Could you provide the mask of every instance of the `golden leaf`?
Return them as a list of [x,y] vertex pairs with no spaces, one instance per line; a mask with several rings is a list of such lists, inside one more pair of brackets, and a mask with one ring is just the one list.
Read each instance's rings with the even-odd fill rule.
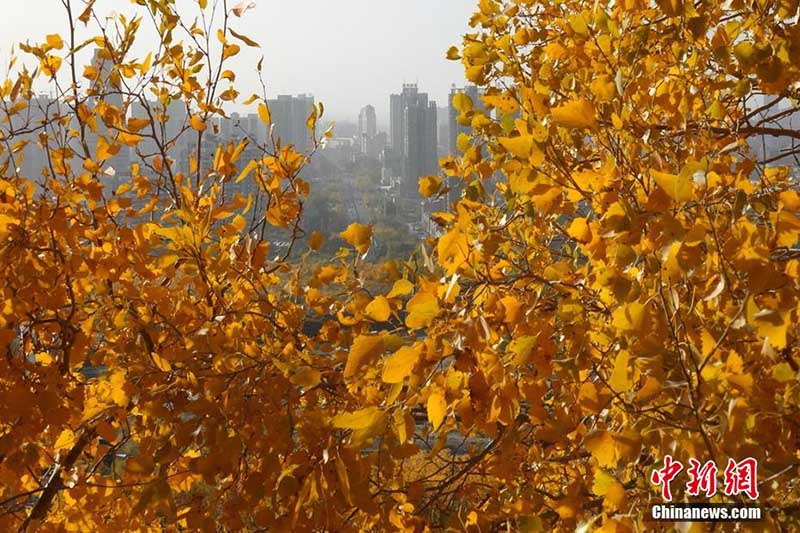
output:
[[349,378],[355,375],[361,367],[377,359],[385,350],[385,344],[383,336],[371,335],[360,335],[354,340],[349,353],[343,376]]
[[199,132],[203,132],[206,128],[206,123],[199,115],[195,114],[190,117],[190,126],[195,130]]
[[313,231],[309,239],[308,245],[311,249],[315,251],[319,251],[322,247],[324,243],[324,239],[323,234],[317,231]]
[[56,452],[67,449],[71,448],[75,443],[77,441],[77,437],[74,432],[70,429],[66,427],[60,434],[55,443],[54,448]]
[[382,296],[378,296],[366,306],[365,311],[368,316],[374,320],[380,322],[384,322],[388,320],[391,315],[391,307],[386,297]]
[[607,431],[596,431],[584,437],[584,445],[597,462],[599,466],[612,468],[616,467],[618,460],[618,456],[615,439],[612,433]]
[[262,122],[266,125],[272,124],[272,120],[270,110],[268,106],[264,103],[260,103],[258,106],[258,114]]
[[384,412],[377,407],[373,406],[365,408],[353,412],[340,414],[333,418],[333,423],[334,427],[342,429],[361,430],[366,430],[380,424],[384,417]]
[[447,409],[447,404],[443,392],[437,389],[429,395],[427,402],[427,412],[428,418],[433,427],[434,431],[438,430],[444,420]]
[[356,223],[354,223],[349,225],[347,229],[339,235],[358,251],[363,254],[368,251],[371,243],[372,235],[372,226]]
[[63,48],[64,43],[60,35],[56,34],[46,35],[46,40],[47,44],[50,49],[55,49],[59,50]]
[[681,175],[677,175],[651,170],[650,175],[663,190],[676,202],[681,203],[691,201],[694,197],[693,184],[690,176]]
[[586,218],[581,217],[573,219],[567,231],[568,235],[580,243],[589,243],[592,239],[592,233]]
[[386,298],[394,298],[407,295],[413,291],[414,287],[412,283],[405,279],[401,279],[396,281],[395,282],[391,290],[386,296]]
[[315,387],[321,382],[321,373],[317,370],[308,366],[303,366],[296,370],[289,380],[294,384],[302,387],[308,389]]
[[442,180],[437,176],[430,176],[419,179],[419,190],[420,194],[424,197],[430,197],[438,193],[440,189],[442,184]]
[[418,329],[427,327],[438,314],[440,310],[437,298],[432,294],[425,292],[420,292],[409,300],[406,307],[409,313],[406,318],[406,325],[412,329]]
[[584,99],[575,99],[551,110],[551,118],[556,125],[568,128],[584,129],[585,128],[595,128],[597,125],[594,108],[591,103]]
[[403,346],[386,360],[383,367],[382,380],[386,383],[402,383],[406,377],[410,376],[420,357],[420,351],[418,347],[413,347]]

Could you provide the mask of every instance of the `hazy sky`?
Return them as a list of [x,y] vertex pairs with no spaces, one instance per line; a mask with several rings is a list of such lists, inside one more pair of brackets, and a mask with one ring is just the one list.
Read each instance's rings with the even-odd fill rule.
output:
[[[248,12],[243,19],[234,19],[233,28],[259,41],[264,48],[260,51],[248,49],[239,61],[238,73],[243,95],[255,87],[254,67],[261,53],[265,55],[264,70],[270,96],[286,93],[311,93],[325,104],[330,119],[355,120],[359,109],[366,104],[375,105],[381,125],[388,123],[388,99],[390,93],[399,91],[403,82],[416,82],[441,106],[447,104],[447,95],[451,83],[463,83],[462,65],[445,59],[448,46],[460,44],[462,34],[469,30],[468,21],[478,0],[256,0],[256,8]],[[46,33],[65,32],[66,20],[60,0],[3,1],[3,15],[0,19],[0,50],[4,65],[12,43],[26,40],[41,41]],[[108,13],[115,9],[125,14],[132,9],[129,0],[98,0],[97,12]]]

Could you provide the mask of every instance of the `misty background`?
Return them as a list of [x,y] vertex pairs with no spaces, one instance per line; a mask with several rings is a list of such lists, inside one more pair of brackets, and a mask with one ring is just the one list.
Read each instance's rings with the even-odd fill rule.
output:
[[[461,36],[469,30],[468,21],[475,8],[474,0],[290,0],[255,0],[255,6],[240,19],[232,18],[231,27],[259,42],[262,49],[243,47],[234,64],[242,94],[259,90],[254,67],[263,53],[268,95],[309,93],[325,104],[329,119],[356,121],[360,109],[367,104],[375,105],[378,125],[382,129],[389,128],[389,94],[397,92],[403,83],[416,83],[440,104],[445,103],[452,83],[463,84],[463,68],[460,62],[446,61],[445,54],[450,45],[461,45]],[[0,64],[5,69],[12,45],[25,40],[42,40],[47,33],[61,33],[65,38],[68,28],[66,14],[60,0],[27,0],[23,2],[3,1],[3,15],[0,19]],[[127,0],[98,0],[94,7],[98,13],[134,13],[136,7]],[[196,0],[178,0],[178,6],[186,6],[181,12],[197,14]],[[143,21],[141,40],[152,34],[147,21]],[[73,10],[82,11],[81,0],[75,0]],[[229,7],[237,4],[239,0],[230,0]]]

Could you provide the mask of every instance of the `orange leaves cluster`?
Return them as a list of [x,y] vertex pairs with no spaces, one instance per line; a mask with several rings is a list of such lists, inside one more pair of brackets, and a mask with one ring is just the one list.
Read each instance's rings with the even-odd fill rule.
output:
[[[86,93],[53,85],[66,115],[49,110],[41,136],[21,138],[16,124],[35,103],[32,87],[75,59],[62,36],[22,48],[40,68],[23,70],[0,84],[3,105],[0,153],[0,314],[0,528],[25,530],[43,522],[56,528],[225,530],[648,530],[644,515],[660,494],[645,480],[667,452],[679,460],[757,457],[763,508],[775,509],[765,526],[776,530],[797,528],[797,495],[788,480],[797,467],[800,276],[800,196],[786,160],[757,151],[756,137],[796,139],[796,131],[779,125],[794,109],[764,94],[789,99],[800,77],[796,34],[781,22],[795,15],[784,2],[752,8],[737,4],[479,1],[463,46],[448,53],[483,90],[478,101],[456,94],[457,122],[473,131],[457,138],[460,153],[443,161],[442,176],[422,177],[419,192],[434,199],[463,181],[463,196],[432,218],[442,227],[407,260],[370,265],[370,251],[381,239],[368,224],[353,223],[338,234],[345,246],[323,261],[325,237],[314,231],[300,247],[308,157],[270,137],[271,147],[243,141],[217,145],[212,138],[227,103],[238,98],[236,74],[224,65],[255,42],[211,17],[245,16],[251,3],[241,2],[222,15],[200,0],[206,15],[188,27],[172,0],[141,3],[142,17],[118,19],[118,32],[88,41],[104,64],[85,69]],[[143,59],[127,57],[142,20],[152,20],[161,45]],[[32,145],[48,154],[47,165],[30,175],[23,156]],[[134,114],[125,86],[143,86],[145,114]],[[263,99],[251,98],[262,124],[267,129],[274,119]],[[179,132],[166,127],[178,107],[187,113]],[[317,105],[307,121],[312,133],[325,110]],[[94,21],[92,1],[76,20]],[[216,34],[215,53],[202,47]],[[130,150],[130,169],[117,163]]]

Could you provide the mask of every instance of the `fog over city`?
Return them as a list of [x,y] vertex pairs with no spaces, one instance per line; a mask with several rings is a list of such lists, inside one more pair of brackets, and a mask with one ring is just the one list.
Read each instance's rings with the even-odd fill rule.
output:
[[[242,88],[259,89],[253,67],[263,53],[265,78],[269,95],[310,93],[326,105],[330,118],[337,120],[355,120],[361,108],[367,104],[375,105],[379,127],[389,128],[388,95],[405,82],[420,82],[438,103],[445,102],[450,84],[463,79],[463,69],[459,62],[446,61],[445,54],[450,46],[459,44],[474,8],[473,2],[464,0],[405,0],[401,2],[386,0],[348,0],[337,2],[330,0],[257,0],[243,18],[235,20],[235,29],[259,42],[262,49],[245,48],[235,62]],[[60,0],[32,0],[24,2],[3,2],[3,16],[0,20],[0,65],[5,65],[12,44],[29,40],[34,36],[62,31],[66,16]],[[126,0],[97,0],[95,10],[99,13],[132,13],[134,7]],[[177,2],[187,12],[196,13],[196,5],[188,0]],[[145,22],[142,26],[142,41],[153,32]]]

